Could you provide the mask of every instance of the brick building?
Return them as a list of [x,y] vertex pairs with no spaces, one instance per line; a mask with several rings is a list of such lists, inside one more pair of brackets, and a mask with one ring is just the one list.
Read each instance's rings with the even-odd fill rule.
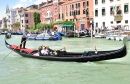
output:
[[50,24],[48,23],[53,22],[54,22],[58,20],[59,20],[59,5],[65,2],[62,0],[48,0],[46,4],[43,5],[40,9],[41,12],[40,17],[42,23]]
[[91,19],[93,22],[93,0],[66,0],[66,2],[60,5],[59,8],[59,19],[70,21],[74,21],[76,25],[76,28],[80,30],[83,30],[85,28],[90,28],[90,23]]

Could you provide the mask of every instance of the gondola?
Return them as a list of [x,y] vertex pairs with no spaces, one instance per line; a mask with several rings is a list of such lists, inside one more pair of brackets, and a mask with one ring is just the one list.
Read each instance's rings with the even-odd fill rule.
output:
[[96,54],[95,51],[91,51],[77,52],[70,52],[57,50],[56,52],[58,53],[56,54],[43,56],[39,55],[39,50],[29,49],[31,48],[20,49],[19,46],[15,45],[10,45],[5,39],[5,44],[7,48],[12,49],[10,50],[14,51],[20,55],[24,57],[34,58],[47,60],[54,61],[62,61],[77,62],[86,62],[91,61],[89,62],[96,61],[108,60],[112,59],[121,58],[125,56],[126,56],[127,52],[127,48],[126,43],[127,38],[123,38],[125,39],[123,40],[124,46],[121,48],[116,50],[104,51],[98,51]]
[[11,38],[11,33],[5,33],[5,37],[8,39]]

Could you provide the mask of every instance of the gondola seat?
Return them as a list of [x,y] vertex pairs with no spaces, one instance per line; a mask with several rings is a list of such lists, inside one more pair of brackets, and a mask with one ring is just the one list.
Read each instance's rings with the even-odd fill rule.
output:
[[63,51],[57,50],[57,55],[60,56],[64,56],[66,53],[66,51]]

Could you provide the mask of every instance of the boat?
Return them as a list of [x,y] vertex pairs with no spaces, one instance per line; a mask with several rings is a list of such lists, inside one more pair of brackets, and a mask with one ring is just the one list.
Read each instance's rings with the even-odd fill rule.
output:
[[11,33],[9,32],[7,33],[5,33],[5,37],[8,39],[11,38]]
[[120,36],[118,35],[107,35],[106,38],[108,40],[116,40],[116,37]]
[[76,37],[81,38],[88,37],[90,35],[83,33],[85,32],[79,32],[77,33],[73,31],[69,32],[67,32],[66,37],[70,37],[71,38]]
[[12,45],[8,43],[7,42],[5,39],[5,43],[6,47],[10,49],[20,55],[24,57],[33,58],[41,59],[45,60],[56,61],[61,61],[76,62],[89,62],[98,61],[107,60],[121,58],[125,56],[126,56],[127,52],[127,45],[126,47],[127,42],[127,38],[124,38],[123,40],[124,46],[119,49],[107,51],[97,51],[99,52],[92,51],[76,52],[71,52],[56,50],[53,51],[58,54],[44,55],[45,56],[39,55],[39,50],[31,49],[32,48],[27,48],[23,49],[22,47],[20,50],[19,46],[14,44]]
[[128,35],[121,35],[115,38],[117,41],[122,41],[124,37],[128,37]]
[[28,39],[31,40],[62,40],[62,37],[58,36],[28,36]]
[[47,34],[43,34],[45,35],[40,35],[28,36],[28,39],[31,40],[62,40],[62,36],[61,38],[60,34],[51,35]]
[[105,35],[101,33],[97,34],[95,34],[95,38],[105,38]]

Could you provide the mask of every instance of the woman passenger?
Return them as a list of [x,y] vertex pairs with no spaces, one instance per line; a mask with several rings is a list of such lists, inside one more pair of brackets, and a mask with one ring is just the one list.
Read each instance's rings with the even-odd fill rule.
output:
[[49,50],[44,46],[42,46],[41,55],[43,56],[44,55],[48,55],[49,54]]

